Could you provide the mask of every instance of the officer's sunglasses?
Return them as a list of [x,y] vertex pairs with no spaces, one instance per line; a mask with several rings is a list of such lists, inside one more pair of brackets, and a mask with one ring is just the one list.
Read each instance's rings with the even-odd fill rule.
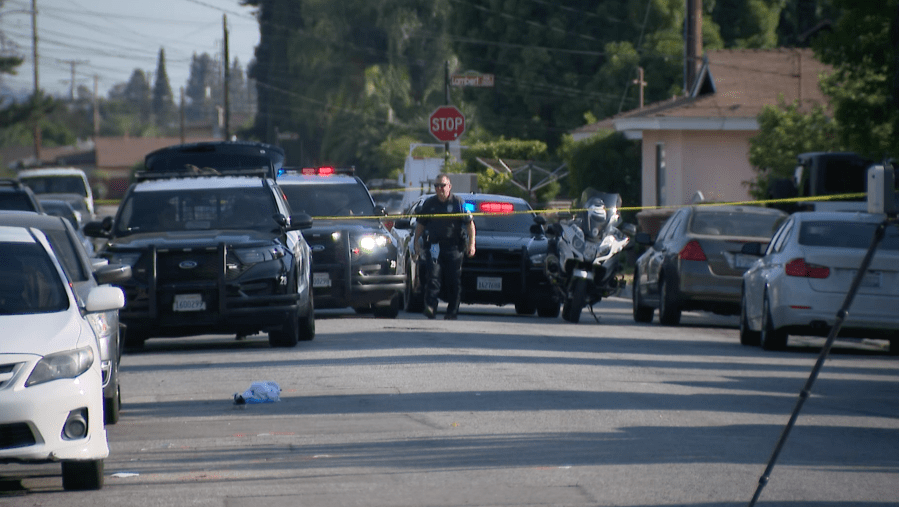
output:
[[434,184],[435,188],[441,188],[446,187],[446,185],[445,183],[441,183],[439,184]]

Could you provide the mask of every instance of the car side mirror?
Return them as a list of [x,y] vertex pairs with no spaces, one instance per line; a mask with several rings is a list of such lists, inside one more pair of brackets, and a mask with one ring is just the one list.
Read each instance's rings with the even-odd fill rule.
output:
[[741,250],[742,254],[750,255],[760,257],[762,256],[762,244],[758,242],[750,242],[742,245]]
[[634,224],[628,223],[624,223],[621,227],[621,231],[625,234],[629,236],[634,236],[637,234],[636,227]]
[[402,218],[394,221],[394,228],[399,229],[407,230],[412,228],[411,223],[411,219],[407,218]]
[[111,235],[113,220],[111,217],[104,217],[103,221],[91,221],[84,225],[83,232],[85,236],[97,238],[109,238]]
[[97,267],[92,274],[99,285],[114,284],[122,283],[132,278],[132,270],[131,266],[123,264],[113,264]]
[[542,226],[543,226],[547,223],[546,218],[542,215],[535,215],[533,221],[534,219],[535,224]]
[[313,220],[311,216],[305,213],[298,213],[290,216],[289,221],[289,230],[301,230],[311,228],[313,223]]
[[653,244],[652,238],[649,233],[644,232],[640,232],[635,235],[635,239],[636,243],[641,245],[648,246]]
[[388,214],[385,207],[381,205],[376,205],[373,210],[374,214],[377,216],[387,216]]

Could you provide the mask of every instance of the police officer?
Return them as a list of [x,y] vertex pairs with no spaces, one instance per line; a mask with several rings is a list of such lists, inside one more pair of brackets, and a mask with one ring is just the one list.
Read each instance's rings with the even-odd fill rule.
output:
[[[439,174],[435,181],[435,195],[425,200],[420,211],[421,216],[417,221],[413,242],[416,256],[424,259],[427,275],[424,290],[424,315],[431,319],[435,318],[441,286],[445,283],[447,301],[446,320],[456,320],[461,296],[461,271],[464,253],[471,257],[475,255],[475,226],[471,215],[465,212],[462,199],[451,193],[452,186],[447,174]],[[434,216],[444,214],[451,215],[445,218]],[[419,239],[425,236],[419,247]]]

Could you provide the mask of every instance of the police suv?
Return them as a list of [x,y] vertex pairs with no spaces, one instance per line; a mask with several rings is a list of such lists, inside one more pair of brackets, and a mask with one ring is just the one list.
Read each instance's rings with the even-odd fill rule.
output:
[[125,347],[141,347],[149,337],[171,337],[210,333],[235,333],[240,337],[266,331],[272,347],[294,347],[299,340],[313,340],[315,333],[314,311],[311,287],[311,252],[300,231],[312,225],[309,215],[292,213],[273,176],[280,149],[257,143],[222,142],[172,147],[149,154],[144,161],[148,171],[141,172],[124,197],[115,217],[86,225],[86,234],[107,240],[99,255],[114,263],[132,265],[132,279],[122,285],[128,302],[119,317],[127,327]]
[[375,204],[367,188],[351,169],[336,169],[332,167],[316,167],[312,168],[284,170],[277,180],[292,209],[310,215],[314,221],[314,226],[302,231],[312,251],[313,291],[317,309],[351,307],[358,313],[372,313],[377,317],[395,318],[399,312],[404,285],[403,264],[399,261],[397,243],[385,225],[386,213],[383,207]]

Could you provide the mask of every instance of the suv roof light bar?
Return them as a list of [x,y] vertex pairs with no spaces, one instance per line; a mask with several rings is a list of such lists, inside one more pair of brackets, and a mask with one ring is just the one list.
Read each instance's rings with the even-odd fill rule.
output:
[[270,173],[268,169],[263,168],[253,169],[229,170],[222,172],[211,170],[207,172],[163,172],[139,171],[135,173],[135,180],[139,182],[143,181],[165,179],[180,179],[203,178],[227,176],[246,176],[263,178],[270,177]]
[[332,166],[320,166],[318,167],[305,167],[301,168],[293,167],[287,167],[280,169],[278,175],[289,174],[297,175],[295,174],[315,176],[348,175],[353,176],[355,173],[355,167],[353,166],[346,168],[339,168]]

